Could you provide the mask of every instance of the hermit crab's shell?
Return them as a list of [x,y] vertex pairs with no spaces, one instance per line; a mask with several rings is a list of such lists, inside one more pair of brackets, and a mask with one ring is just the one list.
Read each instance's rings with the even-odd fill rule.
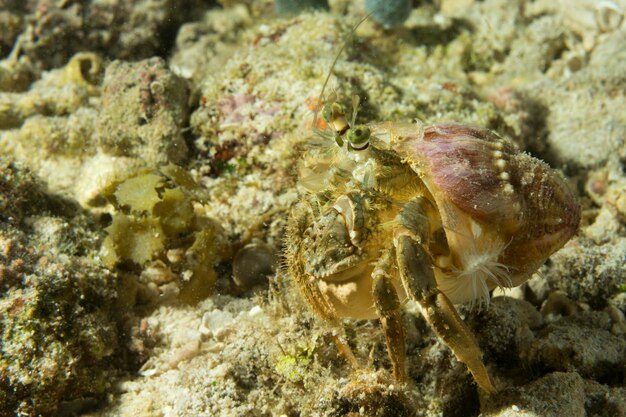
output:
[[406,126],[390,137],[390,144],[411,166],[420,176],[430,191],[439,209],[451,251],[456,258],[455,262],[462,264],[464,259],[474,259],[466,262],[475,262],[478,257],[498,253],[495,261],[507,269],[507,282],[498,285],[515,286],[523,282],[554,252],[564,245],[577,230],[581,212],[578,202],[560,174],[541,161],[525,153],[519,152],[514,144],[488,130],[452,124],[441,124],[420,129],[418,125],[411,129]]

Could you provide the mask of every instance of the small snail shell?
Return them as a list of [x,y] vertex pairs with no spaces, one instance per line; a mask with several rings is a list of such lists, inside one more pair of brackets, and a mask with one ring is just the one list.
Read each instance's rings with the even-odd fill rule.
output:
[[274,271],[276,260],[273,249],[268,245],[260,241],[253,241],[245,246],[237,252],[233,260],[233,279],[236,285],[242,289],[247,290],[257,285],[265,284],[269,275],[271,275]]

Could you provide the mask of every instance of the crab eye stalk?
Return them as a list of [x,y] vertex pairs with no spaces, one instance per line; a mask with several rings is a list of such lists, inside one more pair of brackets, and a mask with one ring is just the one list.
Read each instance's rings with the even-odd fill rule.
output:
[[325,105],[322,111],[322,116],[323,120],[327,123],[336,134],[342,135],[346,132],[349,127],[349,125],[345,115],[345,110],[343,106],[335,102]]
[[332,116],[332,112],[333,114],[332,108],[334,103],[327,103],[329,104],[325,104],[322,110],[321,116],[324,121],[325,122],[330,125],[331,124]]
[[368,147],[371,133],[369,128],[364,125],[358,125],[357,127],[351,128],[346,132],[346,136],[351,149],[358,150],[363,150]]

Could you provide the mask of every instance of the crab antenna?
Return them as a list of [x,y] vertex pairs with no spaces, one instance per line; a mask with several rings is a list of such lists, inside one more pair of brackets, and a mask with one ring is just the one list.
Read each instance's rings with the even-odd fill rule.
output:
[[339,58],[343,51],[346,47],[352,36],[361,24],[367,20],[371,16],[373,12],[368,14],[355,25],[351,31],[349,36],[343,44],[334,59],[332,63],[322,87],[322,89],[318,98],[316,109],[314,114],[313,123],[313,127],[317,126],[317,120],[323,97],[324,92],[331,76],[333,70]]
[[352,96],[352,110],[351,127],[354,127],[356,120],[357,115],[360,102],[360,97],[356,94]]

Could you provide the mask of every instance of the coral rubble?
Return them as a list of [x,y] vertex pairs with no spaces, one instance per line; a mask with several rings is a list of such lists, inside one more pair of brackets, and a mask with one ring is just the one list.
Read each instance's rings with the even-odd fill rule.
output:
[[[220,7],[198,0],[180,5],[169,0],[129,2],[28,0],[0,2],[0,162],[0,415],[184,416],[525,415],[625,415],[626,399],[626,190],[625,1],[463,0],[416,3],[405,23],[390,31],[368,18],[352,33],[351,28],[367,14],[361,1],[331,0],[329,10],[304,11],[296,16],[275,15],[274,1],[220,0]],[[581,202],[584,214],[579,233],[523,287],[494,298],[490,305],[460,311],[479,342],[499,392],[491,397],[479,392],[466,370],[429,330],[416,305],[408,303],[402,317],[406,333],[409,382],[400,386],[391,379],[381,332],[369,321],[347,321],[332,329],[311,316],[276,255],[281,249],[287,211],[298,198],[295,167],[304,148],[311,143],[313,118],[321,88],[336,56],[345,47],[330,75],[327,92],[334,91],[340,103],[348,106],[353,93],[361,98],[357,121],[454,122],[486,127],[511,138],[517,145],[562,171]],[[352,347],[362,368],[355,372],[338,352],[332,338],[340,337]]]

